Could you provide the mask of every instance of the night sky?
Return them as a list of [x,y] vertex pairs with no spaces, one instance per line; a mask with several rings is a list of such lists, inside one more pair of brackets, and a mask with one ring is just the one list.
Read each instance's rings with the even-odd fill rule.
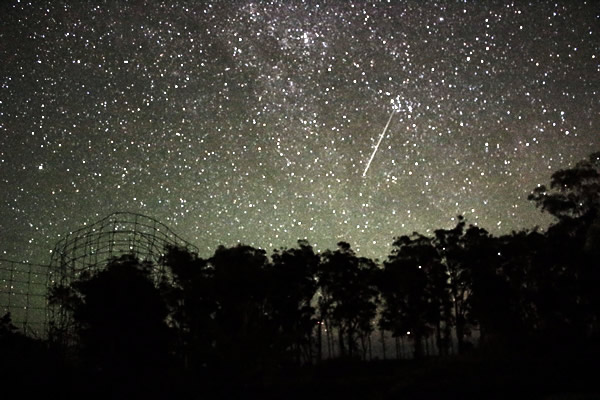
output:
[[[239,241],[271,251],[305,237],[320,250],[331,248],[340,240],[348,241],[359,254],[384,260],[394,236],[455,226],[457,213],[497,235],[524,228],[547,227],[551,219],[541,214],[526,197],[537,184],[548,184],[552,172],[571,165],[600,148],[600,9],[597,2],[413,1],[272,1],[143,1],[4,2],[0,6],[0,258],[46,262],[55,243],[66,233],[116,211],[132,211],[155,217],[200,248],[200,255],[208,258],[219,244],[233,245]],[[365,173],[380,137],[382,141]]]

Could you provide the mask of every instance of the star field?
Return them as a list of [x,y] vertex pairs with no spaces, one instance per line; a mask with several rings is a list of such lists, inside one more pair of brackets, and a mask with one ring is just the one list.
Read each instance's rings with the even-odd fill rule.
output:
[[[11,1],[0,5],[0,257],[43,262],[62,235],[115,211],[139,212],[159,219],[201,249],[201,256],[210,256],[218,244],[233,245],[239,241],[269,250],[307,238],[320,251],[346,240],[362,255],[384,259],[394,236],[454,226],[457,213],[496,234],[550,223],[526,198],[531,189],[548,182],[553,171],[567,167],[600,148],[600,10],[595,2],[577,2],[323,1],[221,2],[217,1],[41,2]],[[366,174],[362,176],[391,113],[395,113]]]

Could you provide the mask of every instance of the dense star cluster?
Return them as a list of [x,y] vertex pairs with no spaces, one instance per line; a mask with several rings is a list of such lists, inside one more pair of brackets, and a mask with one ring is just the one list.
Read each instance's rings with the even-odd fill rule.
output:
[[[600,148],[600,12],[595,1],[561,2],[351,1],[145,1],[122,2],[10,1],[0,5],[0,257],[45,262],[54,243],[67,233],[114,211],[140,212],[161,220],[201,249],[201,256],[211,255],[218,244],[232,245],[239,242],[267,249],[290,245],[305,237],[320,250],[334,247],[338,240],[346,240],[362,255],[385,259],[394,236],[452,226],[457,213],[496,234],[549,223],[526,197],[537,185],[547,183],[552,172],[569,166]],[[392,113],[389,129],[381,134]],[[375,149],[368,171],[364,172]]]

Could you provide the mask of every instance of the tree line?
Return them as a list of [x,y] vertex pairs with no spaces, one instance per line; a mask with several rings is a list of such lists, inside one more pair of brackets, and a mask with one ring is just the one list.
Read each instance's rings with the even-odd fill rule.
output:
[[600,283],[600,153],[594,153],[587,159],[552,175],[550,187],[538,186],[528,198],[539,208],[557,218],[544,233],[534,228],[496,237],[459,216],[453,229],[437,229],[429,236],[416,233],[395,238],[391,252],[382,263],[357,255],[347,242],[340,242],[336,249],[317,254],[307,241],[299,240],[296,247],[276,249],[269,257],[264,250],[241,244],[231,247],[220,246],[208,260],[182,248],[168,248],[160,265],[165,273],[157,274],[157,265],[137,259],[133,254],[114,259],[101,271],[82,274],[75,282],[53,288],[48,300],[69,316],[67,325],[55,328],[57,334],[73,336],[71,350],[79,362],[93,370],[125,375],[133,369],[140,371],[162,365],[178,365],[194,371],[221,371],[233,376],[253,377],[280,367],[310,363],[336,356],[367,359],[374,331],[390,332],[393,337],[411,341],[416,359],[423,357],[427,343],[434,342],[439,356],[470,351],[470,331],[477,329],[480,349],[539,352],[556,351],[595,345],[599,340],[600,296],[597,291]]

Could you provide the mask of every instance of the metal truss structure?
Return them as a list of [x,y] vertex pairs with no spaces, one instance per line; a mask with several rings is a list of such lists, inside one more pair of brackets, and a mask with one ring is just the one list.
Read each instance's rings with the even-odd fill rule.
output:
[[27,333],[40,337],[48,335],[49,324],[60,318],[62,313],[53,306],[49,306],[47,299],[50,288],[58,286],[68,285],[83,272],[93,273],[105,267],[110,260],[125,254],[132,254],[142,261],[153,262],[155,275],[159,279],[165,272],[162,259],[168,246],[182,247],[196,253],[198,249],[180,237],[165,225],[153,218],[140,214],[124,212],[116,212],[92,224],[71,232],[55,245],[49,265],[42,265],[4,260],[0,260],[0,317],[10,311],[13,323]]
[[47,325],[47,291],[49,280],[49,269],[47,265],[19,262],[4,259],[0,259],[0,318],[10,312],[13,324],[23,332],[34,337],[39,337],[44,335]]

